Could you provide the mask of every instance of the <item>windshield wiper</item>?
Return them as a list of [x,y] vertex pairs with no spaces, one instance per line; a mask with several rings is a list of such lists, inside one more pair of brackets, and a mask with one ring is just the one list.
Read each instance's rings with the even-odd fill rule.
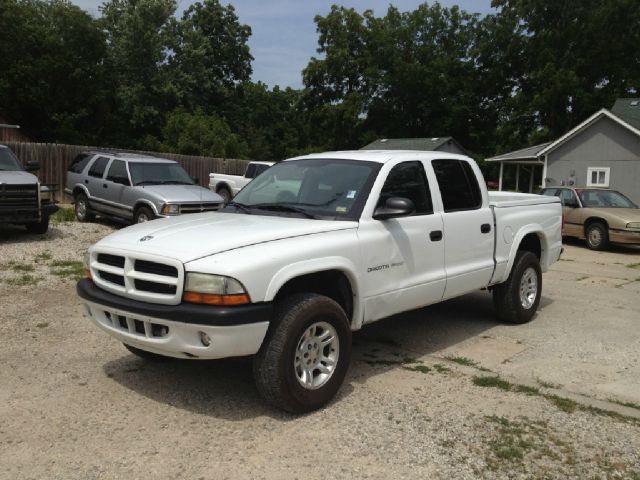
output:
[[298,213],[312,219],[317,219],[318,217],[314,215],[303,209],[299,208],[289,205],[278,203],[266,203],[262,204],[251,205],[252,209],[253,208],[271,211],[280,211]]
[[156,181],[146,180],[148,181],[142,181],[135,183],[136,186],[141,185],[157,185],[161,183],[162,182]]
[[232,206],[239,210],[240,210],[247,214],[252,214],[250,207],[251,206],[245,205],[245,204],[232,201],[229,201],[226,206]]

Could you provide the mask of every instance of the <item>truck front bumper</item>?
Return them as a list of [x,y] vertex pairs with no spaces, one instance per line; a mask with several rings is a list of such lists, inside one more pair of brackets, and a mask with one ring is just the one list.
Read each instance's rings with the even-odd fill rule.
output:
[[85,312],[91,321],[117,339],[136,348],[166,356],[181,358],[214,359],[255,354],[259,350],[268,328],[273,306],[269,303],[264,303],[233,307],[220,307],[191,304],[167,305],[153,304],[129,299],[115,295],[98,288],[91,280],[83,279],[77,284],[77,293],[83,300]]

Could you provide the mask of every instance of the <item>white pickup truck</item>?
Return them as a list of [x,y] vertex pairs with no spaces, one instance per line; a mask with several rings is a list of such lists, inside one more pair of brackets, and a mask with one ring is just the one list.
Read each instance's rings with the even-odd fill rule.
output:
[[254,355],[254,374],[259,392],[270,404],[291,412],[305,412],[321,407],[337,393],[350,363],[351,332],[379,319],[485,288],[492,291],[498,320],[521,324],[533,318],[541,297],[542,273],[560,257],[562,212],[559,198],[537,195],[487,192],[479,167],[469,157],[439,152],[391,151],[358,151],[316,154],[287,160],[275,165],[239,193],[236,198],[220,211],[152,221],[117,231],[92,246],[87,253],[87,277],[76,286],[90,319],[140,357],[154,358],[161,356],[201,359]]
[[223,197],[225,203],[229,202],[239,191],[253,179],[273,165],[274,162],[251,161],[248,164],[243,176],[214,173],[209,173],[209,189]]

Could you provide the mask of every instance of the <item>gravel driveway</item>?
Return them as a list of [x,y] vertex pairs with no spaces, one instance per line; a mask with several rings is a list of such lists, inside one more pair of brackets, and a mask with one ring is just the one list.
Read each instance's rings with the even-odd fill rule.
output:
[[640,479],[640,383],[639,334],[640,252],[634,248],[592,253],[578,243],[567,244],[564,257],[545,275],[542,309],[532,323],[520,326],[500,325],[493,320],[490,295],[480,292],[384,320],[356,333],[353,363],[341,393],[327,408],[297,418],[265,407],[254,388],[250,360],[144,362],[86,321],[75,293],[75,278],[82,274],[81,259],[88,246],[114,229],[108,224],[54,223],[46,236],[25,235],[21,229],[0,229],[0,479],[139,479],[336,478],[415,479],[536,478]]

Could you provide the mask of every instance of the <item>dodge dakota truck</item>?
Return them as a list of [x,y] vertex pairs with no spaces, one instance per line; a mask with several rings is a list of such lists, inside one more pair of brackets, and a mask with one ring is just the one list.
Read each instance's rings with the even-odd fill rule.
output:
[[290,412],[305,412],[321,407],[333,398],[343,381],[350,362],[352,332],[379,319],[486,288],[491,291],[498,320],[521,324],[533,318],[541,298],[542,274],[561,254],[562,209],[558,197],[500,192],[488,194],[478,165],[466,156],[437,152],[397,151],[356,151],[316,154],[285,160],[265,171],[221,211],[152,221],[116,231],[89,248],[86,261],[86,277],[76,285],[89,319],[140,357],[202,359],[253,355],[253,371],[258,390],[268,403]]
[[229,202],[242,188],[255,178],[275,163],[272,162],[253,161],[248,163],[247,167],[243,175],[233,175],[214,173],[209,173],[209,189],[222,197],[225,203]]

